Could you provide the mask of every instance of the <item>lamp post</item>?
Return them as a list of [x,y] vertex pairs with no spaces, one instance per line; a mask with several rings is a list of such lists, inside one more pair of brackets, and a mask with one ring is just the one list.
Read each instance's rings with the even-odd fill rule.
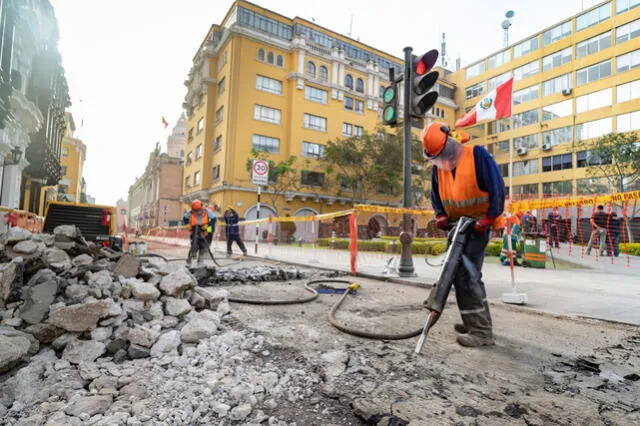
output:
[[2,197],[4,177],[5,171],[5,167],[11,165],[15,165],[19,163],[22,157],[22,151],[18,147],[14,147],[11,151],[11,159],[9,162],[5,156],[2,169],[2,174],[0,178],[0,207],[2,204]]

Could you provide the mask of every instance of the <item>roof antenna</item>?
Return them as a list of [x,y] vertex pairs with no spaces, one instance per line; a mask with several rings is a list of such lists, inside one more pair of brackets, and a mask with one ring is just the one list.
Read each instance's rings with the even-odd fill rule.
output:
[[441,50],[440,55],[443,69],[444,68],[446,67],[446,61],[445,57],[446,53],[446,45],[445,34],[443,31],[442,35]]
[[506,12],[505,17],[508,18],[504,20],[501,25],[504,31],[504,39],[503,43],[505,48],[509,46],[509,29],[512,24],[510,20],[515,15],[514,11],[510,10]]
[[348,34],[351,39],[352,36],[353,20],[354,16],[352,13],[350,16],[350,23],[349,32]]

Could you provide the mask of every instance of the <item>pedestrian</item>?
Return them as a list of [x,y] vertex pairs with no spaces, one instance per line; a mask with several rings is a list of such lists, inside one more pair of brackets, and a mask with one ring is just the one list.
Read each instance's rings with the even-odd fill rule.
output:
[[204,265],[204,259],[208,249],[207,237],[210,224],[215,227],[216,218],[208,210],[204,208],[201,200],[193,200],[191,210],[184,214],[183,219],[183,224],[187,226],[191,234],[191,245],[187,261],[187,265],[191,265],[196,252],[197,256],[198,267]]
[[606,247],[606,255],[618,257],[619,255],[619,245],[623,230],[622,229],[622,219],[618,217],[617,212],[613,211],[609,216],[608,221],[609,236],[607,240]]
[[209,216],[214,218],[209,224],[208,231],[206,239],[207,240],[207,244],[208,244],[210,248],[212,243],[214,232],[215,234],[215,226],[217,219],[215,215],[215,213],[218,209],[218,207],[215,203],[212,205],[207,206],[207,211],[208,209]]
[[230,257],[232,253],[232,243],[235,241],[243,253],[243,257],[247,255],[247,250],[240,236],[239,220],[239,216],[237,212],[230,206],[228,206],[223,216],[223,219],[226,225],[227,247],[227,257]]
[[526,211],[522,217],[522,221],[523,231],[526,233],[531,233],[535,232],[535,221],[534,217],[531,213],[531,211]]
[[[479,145],[475,146],[463,145],[451,136],[450,130],[444,122],[432,122],[425,127],[422,133],[422,142],[425,158],[433,163],[431,201],[435,212],[437,227],[448,232],[452,223],[464,216],[476,219],[473,231],[464,250],[464,254],[474,265],[477,270],[481,272],[486,248],[489,241],[491,228],[495,220],[503,214],[505,197],[505,186],[496,162],[485,148]],[[458,332],[457,341],[461,346],[474,347],[495,344],[492,328],[492,323],[484,283],[480,280],[472,280],[467,269],[461,266],[457,271],[454,284],[456,298],[463,324],[456,324],[453,328]]]
[[590,255],[591,249],[599,238],[599,255],[603,256],[606,244],[607,230],[607,215],[604,211],[604,205],[598,205],[596,211],[592,216],[590,223],[592,227],[592,230],[589,241],[586,248],[586,255]]
[[559,248],[560,238],[560,223],[562,220],[562,216],[555,210],[554,210],[548,214],[548,226],[549,236],[551,247],[555,246],[555,248]]
[[[510,233],[511,239],[511,249],[514,265],[519,266],[517,259],[519,256],[520,242],[522,238],[520,221],[517,215],[507,216],[505,212],[504,231],[502,238],[503,241],[501,251],[499,258],[500,262],[505,266],[509,266],[510,262],[508,254],[509,250],[508,241],[508,236]],[[507,225],[509,228],[509,233],[507,231]]]

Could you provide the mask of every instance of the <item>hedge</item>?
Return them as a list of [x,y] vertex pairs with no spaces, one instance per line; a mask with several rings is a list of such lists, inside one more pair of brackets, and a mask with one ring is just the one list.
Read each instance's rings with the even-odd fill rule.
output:
[[[412,254],[426,254],[435,256],[443,254],[446,250],[446,244],[444,239],[431,239],[428,241],[420,241],[417,239],[412,245]],[[384,240],[358,240],[358,251],[389,252],[389,246],[394,239]],[[486,252],[486,256],[499,256],[502,246],[501,241],[491,241],[487,247]],[[350,240],[345,238],[335,238],[336,249],[348,250],[350,245]],[[330,247],[331,243],[331,238],[320,238],[317,241],[319,247]],[[393,253],[401,253],[401,244],[397,243],[394,246]]]
[[623,243],[619,245],[620,249],[620,252],[626,254],[637,256],[640,256],[640,243]]

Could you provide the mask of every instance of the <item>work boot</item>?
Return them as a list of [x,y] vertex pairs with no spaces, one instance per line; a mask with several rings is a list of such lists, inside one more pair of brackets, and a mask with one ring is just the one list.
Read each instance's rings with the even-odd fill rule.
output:
[[457,336],[456,342],[462,346],[469,347],[475,347],[495,345],[495,340],[491,337],[486,337],[480,336],[473,334],[464,334]]
[[200,252],[198,256],[197,266],[200,267],[204,266],[204,253]]
[[463,334],[467,334],[469,331],[467,327],[463,324],[459,323],[455,323],[457,324],[454,324],[454,330],[458,333]]

